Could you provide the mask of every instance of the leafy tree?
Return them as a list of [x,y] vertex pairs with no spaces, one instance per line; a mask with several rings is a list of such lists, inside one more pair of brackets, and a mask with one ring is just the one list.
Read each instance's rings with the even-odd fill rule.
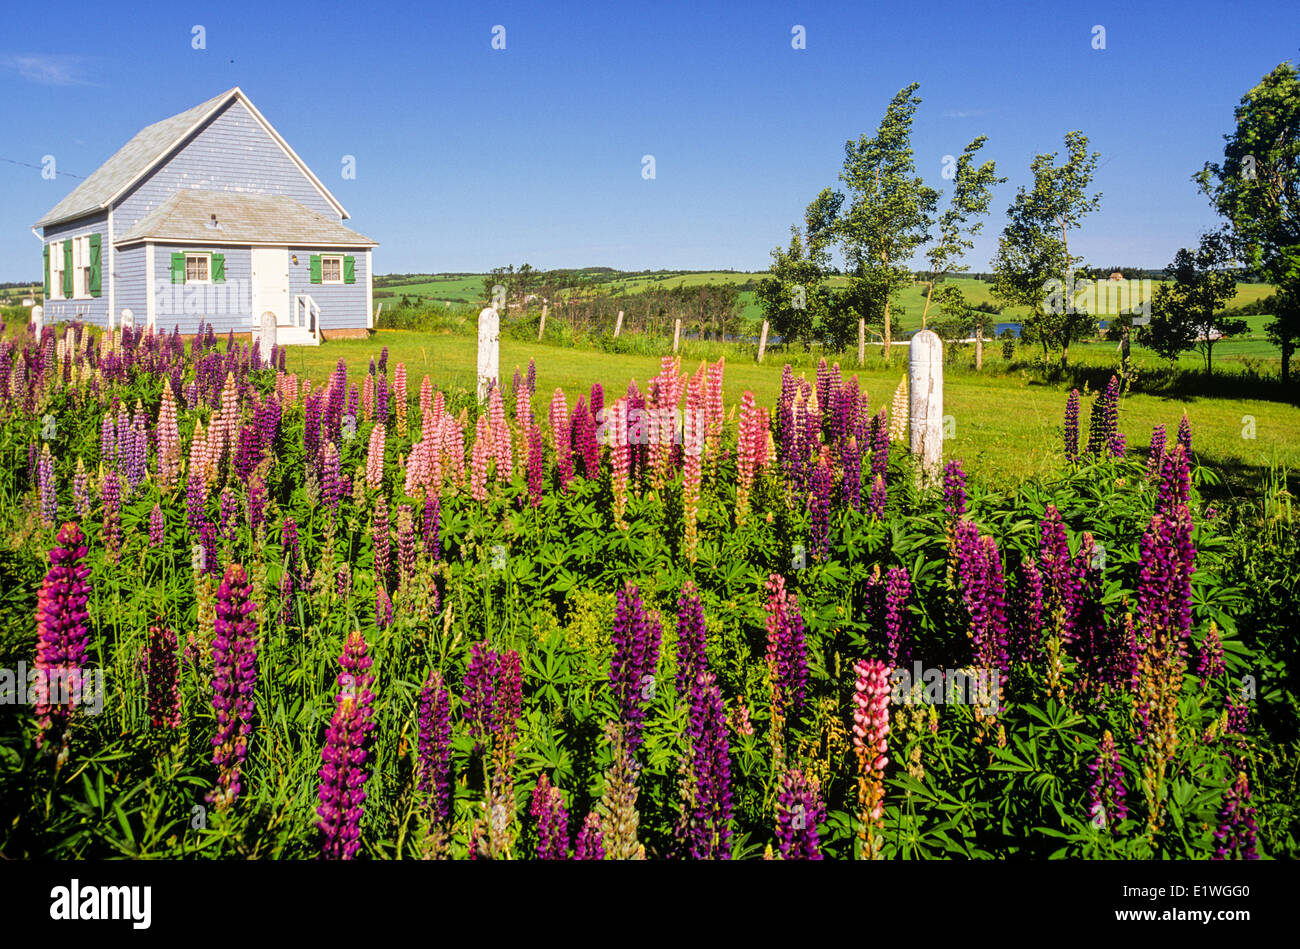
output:
[[1006,183],[1006,178],[997,176],[995,162],[990,160],[976,168],[973,160],[988,138],[981,134],[965,147],[956,164],[953,194],[948,206],[939,218],[938,239],[926,254],[931,267],[923,277],[928,283],[926,300],[922,315],[922,327],[925,327],[935,285],[951,273],[969,270],[969,266],[958,263],[964,254],[973,247],[972,237],[980,232],[984,222],[978,218],[987,213],[992,197],[992,185]]
[[1232,270],[1233,256],[1230,236],[1220,231],[1204,234],[1196,250],[1181,248],[1166,271],[1170,283],[1158,284],[1153,294],[1150,323],[1140,328],[1140,338],[1161,356],[1171,360],[1194,347],[1202,353],[1207,374],[1212,373],[1212,349],[1222,338],[1244,332],[1248,325],[1242,320],[1229,318],[1219,312],[1236,294],[1236,280]]
[[[1235,111],[1236,129],[1226,137],[1223,162],[1209,164],[1193,178],[1221,215],[1230,221],[1247,267],[1270,281],[1293,300],[1300,297],[1300,75],[1295,66],[1285,61],[1270,72],[1261,82],[1244,95]],[[1300,340],[1300,320],[1294,305],[1284,307],[1269,327],[1269,333],[1282,349],[1282,381],[1289,381],[1289,362]]]
[[804,230],[792,226],[789,249],[776,248],[772,252],[771,275],[760,281],[755,292],[766,319],[784,340],[802,342],[805,346],[823,333],[827,314],[831,305],[831,295],[824,282],[831,272],[830,245],[834,238],[836,221],[844,197],[828,188],[822,190],[806,209]]
[[889,360],[892,331],[889,313],[891,296],[911,282],[913,273],[907,264],[916,250],[928,241],[939,194],[916,175],[910,139],[913,116],[921,99],[913,94],[919,85],[914,82],[895,94],[875,135],[845,143],[846,156],[841,176],[848,193],[848,206],[835,225],[849,275],[849,298],[880,307],[863,318],[882,327],[884,357]]
[[1026,323],[1033,326],[1036,339],[1043,344],[1045,357],[1053,348],[1061,350],[1061,368],[1067,367],[1069,344],[1085,337],[1095,328],[1093,316],[1073,306],[1073,268],[1083,259],[1069,254],[1068,232],[1078,229],[1084,216],[1100,208],[1101,194],[1088,195],[1100,153],[1089,153],[1087,136],[1076,130],[1064,136],[1069,159],[1057,166],[1057,153],[1037,155],[1031,164],[1034,181],[1031,190],[1021,186],[1010,209],[994,263],[994,294],[1006,302],[1030,307]]

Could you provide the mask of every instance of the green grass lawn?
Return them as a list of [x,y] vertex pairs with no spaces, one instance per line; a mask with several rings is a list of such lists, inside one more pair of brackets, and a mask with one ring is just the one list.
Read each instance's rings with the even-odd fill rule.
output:
[[[945,454],[965,459],[968,471],[996,483],[1045,473],[1063,464],[1061,429],[1067,390],[1044,384],[1027,372],[994,372],[1002,357],[996,347],[990,347],[989,372],[980,375],[960,366],[946,374],[944,412],[953,416],[954,431]],[[1194,448],[1202,463],[1246,477],[1273,463],[1300,469],[1300,407],[1273,401],[1206,397],[1171,398],[1136,393],[1121,403],[1120,424],[1130,447],[1145,449],[1154,424],[1165,424],[1171,438],[1184,411],[1194,427]],[[385,329],[368,340],[338,340],[316,348],[296,348],[289,351],[287,368],[320,383],[342,355],[354,380],[359,380],[371,359],[388,346],[390,366],[405,362],[412,398],[426,372],[437,387],[470,391],[475,386],[476,338]],[[536,410],[544,414],[554,388],[563,388],[571,404],[599,380],[610,399],[625,392],[629,378],[642,387],[659,369],[659,357],[614,354],[582,348],[572,349],[502,338],[500,367],[507,386],[516,366],[524,371],[531,356],[537,363]],[[777,352],[762,367],[747,359],[729,357],[723,392],[729,412],[747,389],[768,409],[776,403],[783,359]],[[900,349],[888,367],[873,353],[867,367],[856,371],[874,406],[887,406],[906,368],[906,352]],[[1089,399],[1085,398],[1081,424],[1086,434]],[[684,357],[683,368],[694,369],[699,360]],[[1252,418],[1254,438],[1243,437]],[[814,372],[802,370],[811,381]]]

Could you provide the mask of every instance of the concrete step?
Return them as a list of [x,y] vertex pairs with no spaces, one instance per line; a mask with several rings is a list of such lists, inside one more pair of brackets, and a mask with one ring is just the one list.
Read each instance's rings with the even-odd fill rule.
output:
[[293,326],[277,326],[276,333],[276,340],[279,345],[292,346],[316,346],[320,344],[307,328]]

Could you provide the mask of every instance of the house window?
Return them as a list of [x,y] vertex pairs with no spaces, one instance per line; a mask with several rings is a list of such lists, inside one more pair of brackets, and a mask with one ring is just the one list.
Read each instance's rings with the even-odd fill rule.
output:
[[62,241],[55,241],[50,243],[49,248],[50,276],[50,289],[49,298],[55,300],[63,298],[64,249]]
[[185,283],[210,283],[210,254],[186,254],[185,261]]
[[343,282],[342,269],[342,256],[328,256],[322,255],[321,260],[321,282],[325,284],[338,284]]
[[89,298],[90,281],[90,260],[89,235],[73,238],[73,298]]

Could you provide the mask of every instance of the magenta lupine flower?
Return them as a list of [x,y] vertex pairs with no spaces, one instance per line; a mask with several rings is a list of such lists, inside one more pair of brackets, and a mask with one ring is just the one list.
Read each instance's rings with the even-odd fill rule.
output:
[[482,642],[472,644],[471,655],[463,681],[464,714],[472,736],[476,741],[475,750],[498,728],[497,707],[497,684],[500,673],[500,656]]
[[181,719],[181,711],[178,678],[179,667],[177,654],[178,640],[175,631],[160,622],[149,627],[149,635],[146,670],[148,711],[152,725],[156,727],[179,728]]
[[581,396],[571,421],[571,448],[575,455],[582,460],[584,476],[590,479],[598,478],[600,474],[600,464],[599,443],[596,432],[596,423],[592,411],[585,405]]
[[593,419],[599,420],[601,416],[600,414],[604,408],[604,397],[603,388],[599,382],[592,384],[589,395],[588,401],[589,409]]
[[[543,485],[544,467],[542,434],[538,426],[534,424],[528,429],[527,482],[530,504],[535,507],[540,504],[543,494]],[[558,455],[568,458],[568,433],[557,444]],[[561,471],[562,483],[567,486],[567,480]],[[570,477],[572,476],[570,461]]]
[[955,537],[956,577],[968,620],[967,632],[972,642],[973,661],[981,668],[998,668],[1005,676],[1010,666],[1005,589],[1001,559],[996,542],[992,537],[981,536],[974,524],[968,521],[961,521],[957,524]]
[[597,814],[593,812],[588,815],[579,831],[575,841],[574,860],[605,860],[605,849],[603,845],[603,836]]
[[713,674],[706,671],[700,674],[693,691],[689,720],[690,753],[689,768],[693,783],[686,832],[689,854],[693,859],[731,859],[733,809],[726,716],[722,698]]
[[1227,732],[1233,734],[1245,734],[1247,729],[1249,717],[1249,705],[1244,702],[1239,703],[1230,695],[1227,702],[1227,712],[1225,726]]
[[1029,661],[1037,655],[1040,644],[1043,621],[1044,597],[1043,579],[1035,559],[1031,557],[1021,563],[1018,569],[1018,580],[1010,606],[1010,656],[1017,661]]
[[419,737],[418,741],[419,775],[418,790],[430,795],[431,820],[436,824],[444,822],[450,815],[451,795],[450,757],[451,749],[450,693],[444,686],[441,676],[435,671],[431,671],[422,689],[419,702]]
[[212,703],[217,715],[218,728],[213,740],[213,762],[219,773],[217,788],[207,794],[207,800],[219,808],[227,807],[235,801],[242,790],[241,771],[252,729],[256,667],[257,605],[251,601],[251,587],[243,567],[232,563],[227,568],[217,593],[215,636],[212,643],[214,669],[212,681],[213,693]]
[[706,648],[706,630],[703,606],[698,590],[694,583],[689,580],[683,585],[678,602],[677,623],[677,662],[676,687],[679,696],[686,698],[688,689],[696,682],[699,673],[707,669]]
[[1214,833],[1216,844],[1214,859],[1220,860],[1233,859],[1258,860],[1256,841],[1258,830],[1248,780],[1245,772],[1240,772],[1226,792],[1219,813],[1219,826]]
[[1064,433],[1064,450],[1067,462],[1075,462],[1079,455],[1079,393],[1077,389],[1072,389],[1068,398],[1065,412]]
[[818,827],[827,817],[816,779],[807,777],[800,769],[787,769],[782,774],[776,802],[777,825],[776,830],[778,850],[783,859],[802,860],[822,860]]
[[1093,779],[1089,794],[1089,808],[1088,817],[1097,829],[1107,828],[1120,823],[1127,818],[1128,812],[1125,802],[1126,792],[1120,758],[1111,733],[1108,729],[1103,736],[1096,759],[1088,763],[1087,768]]
[[68,719],[81,697],[82,667],[89,642],[89,617],[88,608],[90,567],[83,562],[87,552],[84,535],[76,524],[69,522],[62,526],[49,553],[50,566],[42,583],[37,607],[36,688],[35,714],[38,728],[36,747],[40,750],[48,739],[59,744],[58,761],[61,765],[68,756]]
[[820,562],[824,562],[828,559],[830,550],[830,527],[829,523],[832,485],[832,475],[828,458],[824,455],[813,467],[808,504],[810,515],[810,534],[809,547],[814,558]]
[[149,543],[151,548],[160,548],[164,541],[164,517],[160,502],[155,504],[150,514],[149,531]]
[[520,655],[514,650],[507,650],[500,657],[500,672],[497,693],[497,711],[499,726],[506,743],[513,743],[518,721],[522,715],[522,672]]
[[1157,495],[1156,511],[1168,517],[1177,517],[1186,510],[1190,502],[1190,473],[1186,450],[1179,444],[1165,454],[1161,465],[1160,474],[1161,479]]
[[569,483],[573,477],[573,470],[571,452],[568,444],[570,433],[570,425],[566,400],[563,390],[557,387],[552,397],[549,410],[549,419],[553,446],[556,454],[556,468],[560,483],[561,490],[567,493]]
[[360,828],[366,797],[364,786],[368,776],[366,768],[371,733],[374,729],[371,685],[374,677],[368,671],[372,663],[363,635],[355,630],[348,638],[339,661],[342,671],[337,678],[339,690],[335,712],[327,729],[318,792],[322,859],[353,859],[360,848]]
[[425,552],[436,561],[441,559],[440,528],[440,500],[438,494],[431,490],[426,494],[424,508],[423,536]]
[[391,627],[393,620],[393,608],[391,600],[384,586],[380,583],[377,587],[375,614],[377,627],[382,630]]
[[823,413],[823,423],[830,418],[829,411],[831,394],[830,383],[830,370],[824,357],[819,360],[816,368],[815,381],[815,387],[818,404]]
[[765,604],[767,639],[766,655],[775,691],[774,699],[782,708],[801,709],[804,703],[808,673],[805,626],[798,603],[798,597],[786,590],[784,577],[773,572],[765,583],[769,598]]
[[871,417],[870,430],[872,449],[872,467],[871,471],[873,480],[878,477],[887,480],[888,466],[889,438],[887,415],[884,408]]
[[943,477],[943,496],[946,514],[951,518],[959,518],[965,515],[967,508],[966,478],[961,460],[954,459],[944,468]]
[[1184,413],[1180,422],[1177,434],[1177,443],[1182,446],[1186,455],[1190,457],[1192,449],[1192,435],[1190,423],[1188,416]]
[[886,660],[892,667],[910,659],[910,618],[907,609],[907,601],[911,594],[912,586],[909,573],[905,567],[893,567],[888,570],[884,600],[884,631]]
[[1195,550],[1190,541],[1190,515],[1184,507],[1174,521],[1161,514],[1155,514],[1140,542],[1140,549],[1136,620],[1144,641],[1178,641],[1180,653],[1184,653],[1191,629],[1192,613],[1191,581],[1194,570]]
[[560,791],[551,784],[547,775],[542,773],[535,788],[531,801],[530,812],[536,821],[538,840],[535,851],[540,860],[567,860],[569,841],[568,816]]
[[883,517],[885,511],[887,496],[885,478],[881,475],[875,475],[868,502],[868,511],[878,517]]
[[38,466],[38,484],[41,519],[44,525],[53,526],[56,520],[58,508],[57,495],[53,466],[53,462],[48,442],[42,448]]
[[642,741],[641,733],[648,703],[653,698],[661,637],[660,617],[644,610],[638,588],[629,581],[616,595],[616,609],[612,638],[614,649],[609,671],[609,681],[624,724],[629,753],[635,753]]
[[387,500],[385,496],[381,495],[375,499],[372,528],[373,562],[377,585],[383,586],[390,574],[391,562],[391,542]]

